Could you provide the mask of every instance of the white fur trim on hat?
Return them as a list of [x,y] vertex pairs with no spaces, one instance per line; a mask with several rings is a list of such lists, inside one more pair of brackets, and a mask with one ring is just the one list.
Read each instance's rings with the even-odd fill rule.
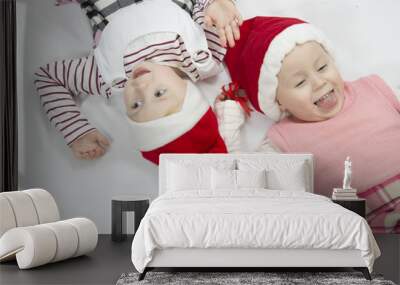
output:
[[307,22],[302,24],[295,24],[287,28],[276,36],[272,41],[264,57],[263,63],[260,70],[260,74],[258,82],[258,100],[259,106],[263,113],[273,120],[278,122],[282,117],[281,111],[277,102],[276,101],[276,93],[278,84],[278,80],[277,76],[281,68],[282,62],[285,56],[298,44],[302,44],[312,40],[321,44],[332,57],[333,55],[329,41],[322,32]]
[[178,112],[162,118],[142,123],[135,122],[126,117],[134,133],[135,139],[135,145],[138,150],[143,151],[150,151],[165,145],[171,142],[184,134],[195,126],[196,124],[211,107],[200,91],[191,81],[187,80],[187,87],[184,101],[181,110]]

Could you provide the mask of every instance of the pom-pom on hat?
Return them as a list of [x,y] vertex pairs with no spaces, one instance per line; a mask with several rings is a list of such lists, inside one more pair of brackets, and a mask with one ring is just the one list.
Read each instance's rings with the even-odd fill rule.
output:
[[301,44],[311,41],[315,41],[321,44],[328,53],[333,54],[328,41],[322,32],[310,24],[299,19],[293,18],[271,17],[256,17],[244,21],[240,28],[240,39],[235,43],[235,47],[227,50],[225,61],[233,81],[238,83],[240,88],[244,89],[251,103],[256,110],[263,113],[275,121],[280,121],[282,114],[276,99],[276,92],[278,84],[278,80],[277,76],[281,68],[283,59],[297,44]]
[[181,110],[178,112],[159,119],[140,123],[132,121],[126,117],[136,137],[135,146],[142,154],[144,158],[156,164],[159,164],[159,155],[163,153],[227,153],[227,149],[218,129],[218,124],[217,119],[211,107],[200,91],[191,81],[187,80],[187,88],[185,98]]

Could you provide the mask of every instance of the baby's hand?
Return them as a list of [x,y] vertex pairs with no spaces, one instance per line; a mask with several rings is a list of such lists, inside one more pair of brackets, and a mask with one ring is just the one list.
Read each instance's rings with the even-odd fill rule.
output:
[[221,93],[222,94],[220,94],[215,98],[214,105],[220,102],[222,102],[226,100],[227,99],[225,95]]
[[217,29],[220,40],[222,46],[226,47],[227,41],[230,47],[234,47],[235,43],[240,37],[240,32],[239,27],[243,21],[241,15],[232,1],[233,0],[211,0],[211,4],[206,8],[204,21],[208,27],[215,25]]
[[104,155],[110,144],[109,140],[102,134],[96,130],[84,135],[78,139],[73,142],[70,147],[75,157],[79,159],[93,160],[98,158]]

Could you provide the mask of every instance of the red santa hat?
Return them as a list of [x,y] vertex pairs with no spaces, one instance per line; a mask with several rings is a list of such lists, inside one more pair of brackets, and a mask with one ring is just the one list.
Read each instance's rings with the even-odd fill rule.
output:
[[186,95],[181,110],[178,112],[162,118],[147,122],[139,123],[128,120],[133,129],[136,138],[135,145],[141,152],[144,158],[156,164],[159,164],[159,155],[162,153],[227,153],[227,149],[223,140],[219,133],[217,119],[209,104],[200,91],[191,81],[187,81],[187,86]]
[[244,89],[254,108],[258,111],[263,113],[275,121],[279,121],[283,117],[276,99],[276,93],[278,82],[277,76],[281,68],[282,62],[285,56],[298,44],[302,44],[309,41],[315,41],[319,43],[331,54],[333,54],[328,41],[321,31],[310,24],[298,19],[293,18],[271,17],[256,17],[244,21],[240,28],[240,40],[236,42],[235,47],[227,50],[225,61],[233,81],[238,83],[240,88]]

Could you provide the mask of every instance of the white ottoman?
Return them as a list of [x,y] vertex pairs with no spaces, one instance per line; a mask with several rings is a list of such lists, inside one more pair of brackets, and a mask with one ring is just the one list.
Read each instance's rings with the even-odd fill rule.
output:
[[0,214],[1,218],[0,229],[0,261],[7,261],[16,258],[18,265],[20,269],[26,269],[61,260],[82,255],[94,250],[97,244],[98,236],[98,232],[94,223],[90,220],[86,218],[77,218],[61,221],[59,221],[59,215],[58,208],[51,194],[45,190],[41,189],[31,189],[29,190],[0,193]]

